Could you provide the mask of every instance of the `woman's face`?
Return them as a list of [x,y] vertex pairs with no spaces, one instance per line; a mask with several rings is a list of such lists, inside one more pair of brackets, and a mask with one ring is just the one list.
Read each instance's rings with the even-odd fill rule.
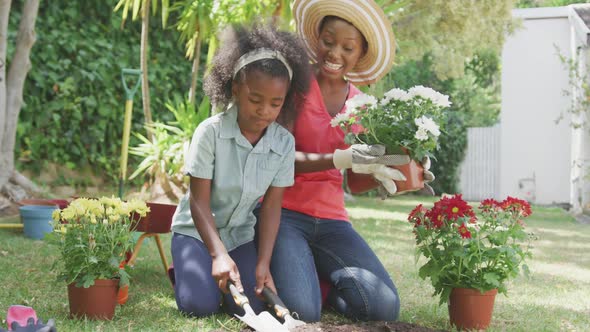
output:
[[286,97],[289,86],[289,79],[281,77],[273,77],[258,70],[251,70],[246,75],[245,79],[241,81],[236,80],[232,86],[232,92],[238,107],[238,124],[242,133],[248,138],[263,134],[264,130],[273,122],[277,119]]
[[319,70],[319,75],[329,78],[336,78],[340,79],[354,68],[359,60],[364,54],[364,48],[365,40],[359,30],[349,23],[343,20],[335,18],[330,18],[323,23],[320,31],[319,40],[319,45],[317,57]]

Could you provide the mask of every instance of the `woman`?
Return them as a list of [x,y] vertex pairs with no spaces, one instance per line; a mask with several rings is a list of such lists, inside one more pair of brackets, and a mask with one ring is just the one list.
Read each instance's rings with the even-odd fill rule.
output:
[[[390,70],[394,59],[395,43],[391,25],[380,8],[371,0],[295,0],[293,10],[298,32],[303,39],[311,58],[315,61],[314,72],[310,88],[293,128],[296,153],[294,186],[286,189],[283,198],[281,222],[271,262],[271,272],[279,295],[288,307],[306,321],[319,321],[322,299],[319,280],[326,280],[330,285],[326,301],[342,314],[354,319],[392,321],[398,318],[400,303],[396,288],[391,278],[373,251],[351,225],[344,204],[343,180],[341,169],[349,169],[358,173],[379,174],[392,194],[396,190],[392,180],[405,180],[402,174],[382,164],[408,163],[409,158],[400,156],[385,156],[383,146],[354,145],[350,147],[344,144],[344,134],[341,129],[330,125],[331,118],[345,110],[345,102],[361,92],[352,84],[369,84],[378,80]],[[432,180],[431,172],[425,172],[426,181]],[[350,183],[360,174],[350,173]]]

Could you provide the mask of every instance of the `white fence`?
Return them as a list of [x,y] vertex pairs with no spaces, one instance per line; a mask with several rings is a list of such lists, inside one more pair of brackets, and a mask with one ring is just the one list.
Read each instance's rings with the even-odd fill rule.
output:
[[470,200],[480,200],[488,198],[498,198],[500,182],[500,142],[501,129],[499,124],[492,127],[486,127],[468,128],[468,144],[465,158],[461,166],[460,183],[460,191],[465,199]]

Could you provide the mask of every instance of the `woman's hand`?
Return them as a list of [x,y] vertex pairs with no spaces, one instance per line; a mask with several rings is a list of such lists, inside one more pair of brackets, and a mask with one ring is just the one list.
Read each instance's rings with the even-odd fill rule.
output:
[[228,293],[228,280],[231,280],[236,287],[240,292],[244,291],[241,283],[239,271],[236,264],[226,252],[225,254],[212,258],[212,276],[216,281],[220,290],[224,293]]
[[276,295],[277,293],[276,288],[270,271],[269,264],[259,262],[256,267],[256,273],[255,271],[256,281],[256,290],[255,288],[256,295],[262,298],[262,291],[265,285],[272,290]]

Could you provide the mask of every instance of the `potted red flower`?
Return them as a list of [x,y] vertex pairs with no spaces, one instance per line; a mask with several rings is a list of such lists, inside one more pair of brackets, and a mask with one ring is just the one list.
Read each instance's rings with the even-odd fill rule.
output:
[[419,204],[409,215],[408,220],[413,224],[416,237],[417,255],[425,256],[426,262],[419,268],[419,276],[424,279],[429,278],[435,290],[434,295],[440,295],[440,304],[448,302],[451,324],[461,329],[485,329],[490,323],[496,293],[506,293],[508,280],[518,275],[521,269],[527,275],[529,270],[524,261],[532,256],[530,251],[533,234],[526,232],[523,220],[532,213],[529,203],[517,198],[509,197],[500,202],[492,199],[486,199],[479,204],[478,213],[459,195],[444,197],[438,201],[429,210]]

